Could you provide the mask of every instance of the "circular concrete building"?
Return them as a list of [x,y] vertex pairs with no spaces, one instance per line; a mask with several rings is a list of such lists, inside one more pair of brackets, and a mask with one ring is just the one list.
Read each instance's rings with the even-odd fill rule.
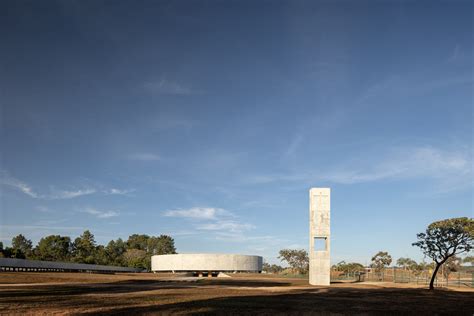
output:
[[151,257],[151,270],[155,272],[192,272],[196,273],[203,272],[211,273],[226,272],[249,272],[260,273],[262,269],[263,258],[261,256],[229,254],[171,254],[167,255],[156,255]]

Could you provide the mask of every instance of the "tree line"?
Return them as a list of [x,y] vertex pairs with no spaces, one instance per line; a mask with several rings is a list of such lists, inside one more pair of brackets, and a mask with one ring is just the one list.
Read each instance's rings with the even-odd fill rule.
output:
[[144,234],[136,234],[130,235],[126,241],[120,238],[109,241],[106,246],[97,244],[94,236],[88,229],[84,233],[72,241],[69,236],[51,235],[41,238],[34,248],[32,241],[21,234],[13,237],[11,247],[4,247],[2,242],[0,242],[0,257],[26,259],[35,260],[68,262],[92,264],[108,265],[139,268],[150,270],[151,266],[151,255],[175,254],[176,250],[173,238],[167,235],[151,236]]

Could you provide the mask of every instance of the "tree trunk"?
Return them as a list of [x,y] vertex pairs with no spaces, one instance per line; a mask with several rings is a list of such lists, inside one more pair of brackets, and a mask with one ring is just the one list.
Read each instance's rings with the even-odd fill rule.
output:
[[447,258],[445,259],[439,263],[436,263],[436,266],[434,271],[430,282],[429,289],[432,290],[434,289],[434,281],[436,277],[438,271],[440,267],[444,264],[447,259]]
[[431,278],[430,284],[429,285],[429,289],[432,290],[434,289],[434,281],[436,277],[437,273],[439,269],[442,264],[440,263],[436,263],[436,266]]

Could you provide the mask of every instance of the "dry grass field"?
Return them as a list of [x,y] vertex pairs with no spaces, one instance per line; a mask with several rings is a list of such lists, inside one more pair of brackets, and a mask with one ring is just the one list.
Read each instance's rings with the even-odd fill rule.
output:
[[474,291],[438,290],[431,292],[426,289],[388,283],[336,283],[328,287],[309,287],[305,279],[284,278],[268,275],[247,275],[241,274],[228,278],[200,279],[167,274],[117,274],[113,275],[77,273],[0,273],[0,314],[42,315],[83,314],[122,315],[140,314],[223,314],[227,315],[244,314],[267,315],[301,314],[324,315],[389,315],[402,314],[433,315],[474,315]]

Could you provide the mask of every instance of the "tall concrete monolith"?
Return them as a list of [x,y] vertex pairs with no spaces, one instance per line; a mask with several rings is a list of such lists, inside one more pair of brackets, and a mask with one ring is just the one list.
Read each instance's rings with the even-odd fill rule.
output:
[[309,194],[310,205],[309,210],[310,241],[309,260],[309,283],[312,285],[330,285],[330,188],[311,188]]

